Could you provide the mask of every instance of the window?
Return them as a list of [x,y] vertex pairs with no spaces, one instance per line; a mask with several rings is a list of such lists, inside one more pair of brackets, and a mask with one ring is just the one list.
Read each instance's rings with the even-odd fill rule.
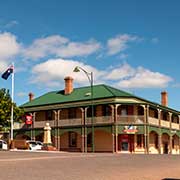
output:
[[[88,106],[87,113],[87,117],[92,117],[92,106],[90,106],[89,108]],[[96,110],[95,106],[93,106],[93,111],[95,117],[96,114]]]
[[68,117],[69,119],[73,119],[76,118],[76,109],[75,108],[72,108],[68,109]]
[[126,116],[127,114],[127,109],[123,108],[122,110],[121,108],[121,114],[122,116]]
[[138,115],[144,115],[144,108],[140,106],[138,106]]
[[173,114],[172,117],[172,122],[175,123],[179,123],[178,116]]
[[165,112],[163,112],[162,117],[163,120],[168,121],[168,114]]
[[103,112],[103,116],[110,116],[111,114],[110,108],[108,106],[104,105],[102,110]]
[[52,111],[48,110],[47,112],[46,110],[46,120],[52,120],[53,119],[52,115],[53,115]]
[[122,105],[121,107],[121,111],[120,112],[122,116],[131,115],[135,114],[134,113],[134,107],[131,105]]
[[92,133],[91,133],[87,135],[87,146],[90,147],[92,146]]
[[77,134],[74,132],[69,132],[69,147],[77,147]]

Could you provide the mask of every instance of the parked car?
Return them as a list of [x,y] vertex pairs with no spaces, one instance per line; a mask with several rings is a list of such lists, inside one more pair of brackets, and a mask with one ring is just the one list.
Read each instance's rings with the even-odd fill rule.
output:
[[2,140],[0,140],[0,150],[8,150],[8,145],[6,141]]
[[29,144],[29,149],[32,150],[41,150],[43,146],[43,143],[40,141],[27,140],[26,142]]

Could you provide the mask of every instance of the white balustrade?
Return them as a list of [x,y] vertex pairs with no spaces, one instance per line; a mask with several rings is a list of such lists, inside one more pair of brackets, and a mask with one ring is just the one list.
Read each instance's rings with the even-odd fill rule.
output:
[[82,123],[82,119],[81,118],[78,118],[74,119],[64,119],[58,120],[58,126],[68,126],[77,125],[81,125]]
[[161,126],[169,128],[170,126],[170,122],[169,121],[161,120]]
[[124,116],[118,116],[117,118],[117,122],[120,124],[143,124],[144,122],[144,116],[142,115],[143,116],[138,115],[140,116],[136,115],[126,115]]
[[34,124],[35,129],[36,128],[40,128],[45,127],[46,123],[49,123],[50,127],[54,127],[55,125],[55,120],[49,120],[47,121],[35,121]]
[[154,125],[159,126],[159,120],[156,118],[152,117],[148,117],[148,121],[150,125],[151,124]]
[[172,129],[179,129],[179,124],[177,123],[173,123],[172,121],[171,125]]
[[[112,123],[112,116],[100,116],[98,117],[93,117],[93,122],[95,124],[105,124]],[[92,118],[91,117],[87,117],[89,118],[86,118],[86,124],[92,124]]]

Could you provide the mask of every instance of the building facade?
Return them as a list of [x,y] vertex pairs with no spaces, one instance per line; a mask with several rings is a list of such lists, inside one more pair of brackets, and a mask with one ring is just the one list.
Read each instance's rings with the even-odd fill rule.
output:
[[97,85],[93,86],[93,97],[91,97],[91,87],[73,88],[73,79],[70,77],[65,77],[65,90],[50,92],[37,98],[33,98],[33,94],[29,93],[29,101],[20,107],[25,109],[26,114],[33,116],[33,124],[27,124],[24,122],[18,125],[14,131],[14,138],[19,139],[33,139],[43,141],[43,129],[46,123],[49,123],[52,129],[51,133],[53,145],[60,151],[100,152],[140,153],[167,154],[180,154],[180,112],[167,107],[168,100],[166,91],[161,93],[162,99],[161,104],[152,102],[106,85]]

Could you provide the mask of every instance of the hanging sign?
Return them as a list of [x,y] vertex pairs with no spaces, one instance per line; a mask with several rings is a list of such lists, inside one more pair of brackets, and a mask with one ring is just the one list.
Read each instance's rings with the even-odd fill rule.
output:
[[32,123],[32,117],[33,116],[29,115],[24,116],[26,117],[26,121],[24,122],[28,125],[31,125]]
[[138,133],[137,126],[129,125],[128,126],[124,126],[124,128],[123,132],[127,133],[128,134],[135,134],[137,131]]

